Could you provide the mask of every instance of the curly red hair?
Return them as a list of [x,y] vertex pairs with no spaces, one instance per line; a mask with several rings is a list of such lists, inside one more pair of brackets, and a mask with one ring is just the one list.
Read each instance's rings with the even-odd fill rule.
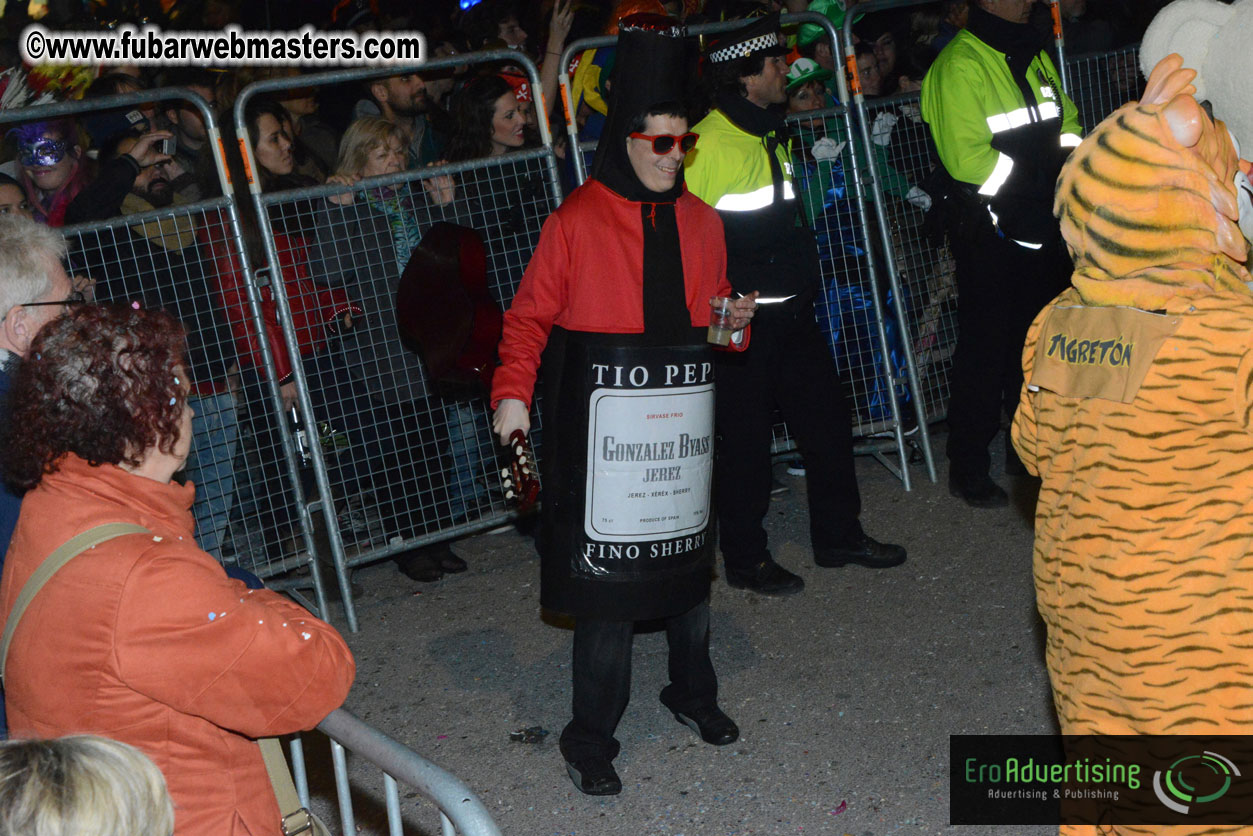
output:
[[8,442],[4,467],[12,485],[29,491],[47,474],[55,472],[62,457],[72,452],[95,466],[106,463],[137,466],[150,448],[170,453],[178,440],[186,388],[178,379],[178,369],[184,361],[185,334],[182,326],[166,313],[117,305],[83,305],[48,323],[40,331],[19,366],[9,395]]

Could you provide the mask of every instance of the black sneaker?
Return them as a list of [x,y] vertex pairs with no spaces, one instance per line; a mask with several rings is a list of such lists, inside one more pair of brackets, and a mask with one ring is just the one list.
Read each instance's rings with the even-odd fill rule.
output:
[[783,596],[798,593],[804,589],[804,580],[799,576],[785,569],[771,559],[767,559],[744,571],[734,570],[728,567],[725,573],[727,582],[731,587],[749,589],[763,595]]
[[960,499],[973,508],[987,509],[1007,507],[1009,503],[1008,493],[985,474],[973,477],[960,477],[950,474],[949,481],[949,491],[951,495]]
[[620,793],[622,789],[621,781],[613,767],[610,759],[602,757],[593,757],[576,762],[566,761],[567,771],[576,788],[585,794],[594,796],[615,795]]

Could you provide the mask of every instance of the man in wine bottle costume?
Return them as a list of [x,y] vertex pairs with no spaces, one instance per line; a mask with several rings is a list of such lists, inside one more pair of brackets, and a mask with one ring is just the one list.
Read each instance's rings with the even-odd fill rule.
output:
[[[713,297],[729,297],[721,223],[713,210],[685,190],[681,160],[693,141],[680,99],[683,80],[682,29],[670,18],[632,15],[621,22],[614,95],[590,180],[571,194],[547,222],[505,321],[493,386],[494,428],[504,442],[515,429],[529,429],[529,411],[542,352],[544,428],[541,551],[541,605],[574,616],[573,717],[562,733],[560,747],[573,782],[584,794],[618,794],[622,784],[611,763],[620,749],[613,733],[629,699],[632,635],[636,621],[663,619],[669,644],[669,685],[660,693],[662,703],[710,744],[729,744],[738,738],[738,727],[717,707],[717,681],[709,654],[709,606],[712,548],[708,533],[713,446],[713,351],[705,341]],[[735,301],[733,328],[744,329],[753,313],[755,293]],[[748,334],[741,330],[730,351],[748,345]]]
[[813,556],[818,567],[837,567],[852,563],[878,569],[898,565],[907,558],[903,547],[877,542],[864,532],[859,521],[861,506],[853,461],[849,412],[843,383],[815,319],[814,300],[820,287],[819,257],[813,234],[800,222],[793,186],[789,142],[784,133],[787,73],[778,15],[770,15],[725,36],[709,46],[704,69],[715,87],[715,108],[694,129],[703,139],[684,162],[690,191],[717,209],[724,225],[730,284],[738,291],[760,290],[763,299],[774,299],[756,317],[752,347],[739,354],[719,353],[717,403],[719,445],[716,476],[719,537],[728,584],[770,596],[801,592],[804,580],[773,561],[763,523],[770,501],[773,409],[777,404],[805,459]]

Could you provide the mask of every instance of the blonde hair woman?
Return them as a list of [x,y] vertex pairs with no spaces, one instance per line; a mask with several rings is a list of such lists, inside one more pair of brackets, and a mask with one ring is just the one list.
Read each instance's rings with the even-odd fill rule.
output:
[[11,740],[0,743],[0,836],[172,836],[174,824],[173,806],[162,773],[148,757],[130,745],[102,737],[81,735],[47,740]]
[[[405,170],[409,137],[407,130],[397,123],[380,117],[362,117],[351,124],[341,140],[335,173],[327,179],[327,183],[339,183],[346,186],[354,186],[359,179],[398,173]],[[449,175],[425,179],[422,183],[432,202],[442,206],[452,201],[454,190],[453,180]],[[330,197],[331,202],[342,205],[354,203],[354,195],[350,192]],[[440,160],[432,165],[444,164]]]
[[[349,127],[341,140],[334,175],[361,178],[369,167],[372,155],[377,159],[375,166],[379,169],[377,173],[403,170],[406,157],[405,144],[408,138],[406,130],[397,123],[378,117],[364,117],[354,121]],[[399,155],[395,161],[391,161],[391,155]]]
[[[401,275],[426,231],[437,221],[467,223],[470,215],[465,201],[453,201],[455,187],[452,176],[427,177],[420,188],[411,182],[396,182],[406,165],[409,137],[406,128],[381,117],[362,117],[350,124],[341,141],[335,173],[326,181],[348,187],[351,191],[329,195],[316,222],[317,236],[311,257],[319,281],[361,300],[366,312],[354,334],[347,365],[354,380],[380,406],[362,417],[356,434],[374,484],[375,507],[387,534],[408,539],[439,529],[441,515],[465,518],[464,504],[449,498],[444,450],[442,405],[432,402],[418,357],[402,345],[396,318],[395,299]],[[395,558],[400,570],[413,580],[429,582],[467,568],[444,542],[404,552]],[[392,176],[391,183],[360,189],[360,180]]]

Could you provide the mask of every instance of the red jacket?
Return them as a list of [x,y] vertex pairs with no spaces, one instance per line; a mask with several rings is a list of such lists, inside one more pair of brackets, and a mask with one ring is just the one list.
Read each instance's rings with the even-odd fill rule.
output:
[[[494,374],[491,399],[493,407],[507,397],[530,404],[542,352],[554,325],[570,330],[604,333],[638,334],[643,332],[643,232],[640,221],[640,204],[622,197],[593,178],[574,191],[544,223],[541,236],[509,310],[505,314],[502,339],[499,349],[501,364]],[[711,313],[708,299],[732,294],[726,275],[726,253],[721,220],[716,211],[683,188],[675,209],[683,267],[687,305],[693,327],[708,326]],[[747,347],[747,339],[735,348]]]
[[109,465],[92,467],[73,455],[26,496],[0,581],[0,619],[6,619],[23,584],[48,554],[76,534],[108,521],[145,525],[154,534],[122,536],[77,556],[57,573],[30,604],[16,631],[7,662],[5,696],[10,732],[15,738],[52,737],[78,733],[98,734],[132,744],[152,758],[165,775],[175,805],[175,836],[278,836],[281,817],[254,738],[311,728],[342,703],[356,674],[352,655],[335,629],[271,590],[250,591],[227,575],[193,540],[192,485],[162,484]]
[[[292,313],[293,322],[302,356],[315,353],[324,347],[329,334],[335,331],[344,314],[351,311],[354,317],[361,316],[362,309],[349,301],[343,290],[326,288],[315,283],[310,279],[308,249],[302,237],[275,232],[274,239],[280,262],[280,271]],[[225,214],[220,214],[218,221],[207,223],[200,231],[201,243],[208,247],[214,264],[211,274],[216,276],[219,300],[235,338],[240,359],[258,369],[263,369],[261,350],[252,322],[243,270],[238,258],[239,243],[226,238],[230,226]],[[259,288],[266,337],[270,346],[279,380],[284,380],[292,373],[292,365],[283,337],[277,306],[270,285]]]

